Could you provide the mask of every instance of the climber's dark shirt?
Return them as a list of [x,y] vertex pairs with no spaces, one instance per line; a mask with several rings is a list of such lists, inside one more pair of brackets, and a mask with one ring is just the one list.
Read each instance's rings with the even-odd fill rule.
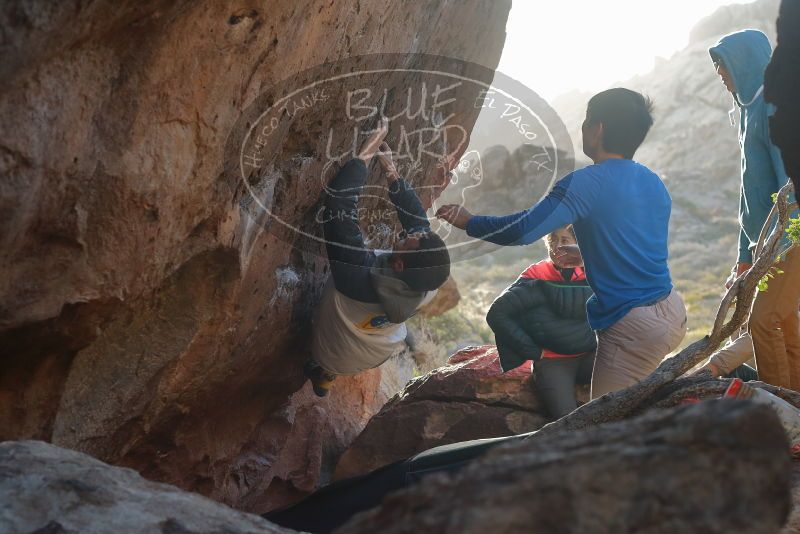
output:
[[[377,303],[379,299],[370,279],[370,270],[376,259],[375,251],[367,248],[358,220],[358,201],[363,191],[368,173],[365,163],[361,159],[355,158],[346,163],[328,185],[322,213],[326,248],[336,289],[346,296],[362,302]],[[406,180],[398,179],[389,188],[389,198],[396,209],[398,218],[406,234],[429,230],[430,226],[424,209],[413,187]]]

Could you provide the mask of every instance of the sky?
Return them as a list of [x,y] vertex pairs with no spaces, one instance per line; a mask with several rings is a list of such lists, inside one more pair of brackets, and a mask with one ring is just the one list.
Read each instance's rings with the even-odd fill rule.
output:
[[750,0],[514,0],[506,27],[507,36],[498,70],[520,81],[550,102],[559,95],[574,89],[593,91],[605,89],[613,83],[651,71],[656,57],[667,58],[687,45],[691,28],[701,19],[723,5],[746,3]]

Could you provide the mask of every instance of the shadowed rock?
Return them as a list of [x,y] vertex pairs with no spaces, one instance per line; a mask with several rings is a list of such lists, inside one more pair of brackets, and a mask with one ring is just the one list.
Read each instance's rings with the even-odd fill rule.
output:
[[[251,195],[225,162],[226,141],[247,108],[285,79],[314,66],[386,52],[415,51],[495,66],[499,60],[510,1],[333,2],[267,0],[256,2],[99,0],[87,3],[55,3],[44,0],[10,0],[0,10],[0,176],[0,435],[0,439],[42,439],[139,470],[144,476],[194,490],[243,509],[263,511],[301,497],[329,478],[335,460],[394,391],[385,386],[411,378],[410,368],[391,364],[338,382],[330,397],[321,402],[303,385],[302,364],[307,356],[308,323],[328,273],[323,247],[250,212],[256,198],[291,227],[316,236],[321,229],[316,218],[327,148],[334,155],[346,153],[354,141],[343,135],[326,144],[328,130],[339,123],[329,108],[319,108],[293,123],[269,151],[274,160],[255,178]],[[405,89],[420,81],[412,76],[392,84],[388,106],[400,106]],[[409,67],[407,55],[398,55],[380,67]],[[472,106],[462,123],[469,130],[478,111]],[[430,185],[434,177],[420,176],[419,185]],[[370,184],[383,183],[377,171],[370,178]],[[463,102],[474,101],[471,88]]]
[[257,516],[240,512],[201,496],[183,491],[171,485],[147,481],[131,469],[113,467],[84,454],[36,441],[0,442],[0,532],[9,533],[33,532],[55,534],[155,533],[172,534],[267,534],[290,533],[295,531],[276,526]]
[[448,364],[410,382],[404,390],[391,399],[367,425],[364,430],[342,456],[336,469],[334,478],[341,479],[365,473],[436,446],[474,439],[514,435],[538,429],[548,421],[534,388],[529,364],[507,373],[501,372],[496,347],[488,345],[460,350],[449,359]]
[[745,401],[714,400],[575,432],[564,432],[498,447],[455,475],[440,474],[426,478],[417,485],[388,496],[379,507],[356,516],[337,532],[348,533],[463,532],[612,533],[636,532],[669,533],[775,533],[785,521],[790,508],[790,486],[791,468],[787,440],[776,416],[769,408]]

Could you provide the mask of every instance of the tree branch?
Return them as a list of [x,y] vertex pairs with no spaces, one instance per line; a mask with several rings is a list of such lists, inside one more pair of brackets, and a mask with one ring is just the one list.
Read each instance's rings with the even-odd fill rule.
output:
[[[675,406],[691,398],[701,399],[716,398],[723,394],[733,379],[716,379],[704,374],[703,376],[693,376],[680,378],[665,386],[655,395],[645,403],[639,411],[651,408],[667,408]],[[800,409],[800,393],[768,384],[758,381],[752,381],[747,384],[755,388],[762,389],[779,397]]]

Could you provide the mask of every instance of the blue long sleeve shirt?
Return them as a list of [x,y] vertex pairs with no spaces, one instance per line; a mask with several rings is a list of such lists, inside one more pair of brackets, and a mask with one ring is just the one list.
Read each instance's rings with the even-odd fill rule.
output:
[[669,294],[673,287],[668,266],[668,227],[671,210],[671,198],[659,177],[645,166],[628,159],[611,159],[575,171],[559,181],[545,198],[527,210],[507,216],[473,216],[466,227],[468,235],[501,245],[523,245],[531,243],[560,227],[572,223],[583,258],[588,282],[594,293],[587,303],[587,313],[590,326],[596,330],[607,329],[635,307],[649,304]]

